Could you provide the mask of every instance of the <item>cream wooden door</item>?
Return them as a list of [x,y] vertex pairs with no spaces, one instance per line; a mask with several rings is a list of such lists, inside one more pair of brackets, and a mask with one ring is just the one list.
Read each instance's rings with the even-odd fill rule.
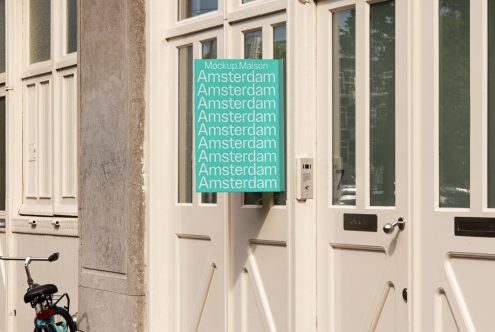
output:
[[174,184],[173,189],[168,191],[166,201],[175,202],[167,207],[169,215],[173,217],[162,220],[166,228],[163,251],[157,254],[163,255],[164,266],[168,274],[165,285],[157,287],[158,291],[163,290],[163,294],[168,294],[171,303],[167,313],[171,317],[164,321],[164,330],[177,331],[227,331],[227,290],[225,286],[228,279],[227,233],[228,229],[228,194],[201,194],[195,192],[193,149],[194,145],[193,98],[193,59],[223,57],[223,36],[220,29],[214,29],[209,31],[178,38],[170,42],[166,55],[168,60],[168,75],[174,78],[175,84],[169,86],[167,92],[169,109],[178,111],[167,120],[161,119],[163,137],[166,147],[171,147],[176,157],[165,158],[164,163],[174,163],[173,173],[163,175],[154,181],[162,181],[163,185]]
[[416,191],[414,200],[418,203],[415,210],[417,229],[415,236],[415,254],[418,263],[414,274],[415,286],[414,297],[416,317],[415,331],[453,332],[458,331],[481,332],[494,330],[493,310],[495,295],[495,240],[495,184],[494,180],[495,160],[495,89],[495,2],[491,0],[442,0],[436,1],[422,0],[417,3],[420,19],[417,30],[419,38],[418,64],[421,84],[418,88],[419,102],[415,109],[415,136],[418,141],[414,177],[419,186]]
[[[269,331],[290,331],[290,314],[289,252],[288,245],[289,231],[288,202],[285,193],[232,193],[231,198],[231,295],[232,323],[230,331],[248,332]],[[229,43],[232,47],[229,54],[230,58],[245,58],[264,59],[279,58],[286,59],[286,13],[280,13],[231,24]]]
[[[372,2],[358,0],[354,1],[319,1],[317,7],[317,96],[318,100],[317,121],[317,224],[318,276],[317,280],[318,316],[318,331],[351,332],[367,331],[406,332],[409,327],[407,290],[409,283],[410,192],[409,161],[410,148],[408,92],[409,72],[407,34],[409,1],[403,0]],[[382,228],[399,221],[406,223],[401,231],[399,222],[388,234]]]
[[[166,39],[160,43],[160,62],[155,64],[159,75],[155,76],[154,100],[152,116],[151,147],[152,201],[150,210],[154,218],[151,224],[152,249],[150,253],[153,271],[150,275],[152,329],[160,328],[170,331],[231,331],[251,331],[291,331],[289,271],[289,229],[288,204],[285,193],[215,193],[201,194],[195,192],[193,93],[193,59],[206,58],[286,58],[286,19],[284,3],[257,3],[243,4],[239,6],[204,15],[185,20],[168,30]],[[155,105],[164,105],[162,110]]]

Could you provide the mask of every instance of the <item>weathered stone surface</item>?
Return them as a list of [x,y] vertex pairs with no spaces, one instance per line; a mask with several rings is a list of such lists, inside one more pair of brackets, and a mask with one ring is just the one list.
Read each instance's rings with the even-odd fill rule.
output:
[[81,237],[82,249],[82,267],[87,268],[125,274],[127,270],[126,254],[127,226],[128,221],[127,208],[127,178],[128,166],[127,145],[129,121],[129,111],[127,103],[127,80],[128,74],[127,57],[126,8],[122,0],[99,1],[82,1],[81,10],[80,89],[81,110],[80,117],[80,173],[82,177],[80,183],[81,193],[80,205],[82,221]]
[[145,287],[144,238],[145,234],[145,197],[143,189],[144,131],[145,107],[146,44],[145,31],[146,18],[145,11],[145,0],[79,0],[79,40],[80,134],[79,163],[80,171],[79,186],[80,254],[79,309],[86,331],[141,331],[144,319]]
[[144,319],[146,306],[144,297],[140,296],[131,296],[104,291],[90,288],[80,287],[79,291],[80,299],[79,304],[81,308],[85,308],[84,312],[80,311],[78,318],[78,328],[86,332],[119,332],[126,331],[139,332],[146,331],[145,326],[146,323]]

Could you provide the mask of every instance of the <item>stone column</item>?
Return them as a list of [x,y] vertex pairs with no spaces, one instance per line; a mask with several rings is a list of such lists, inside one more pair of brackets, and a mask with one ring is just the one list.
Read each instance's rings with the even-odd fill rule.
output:
[[143,190],[144,130],[145,106],[145,55],[146,51],[145,32],[145,0],[79,0],[79,98],[80,103],[79,168],[79,220],[80,224],[79,281],[79,316],[80,328],[87,332],[107,332],[146,331],[146,300],[144,251],[145,237],[145,195]]

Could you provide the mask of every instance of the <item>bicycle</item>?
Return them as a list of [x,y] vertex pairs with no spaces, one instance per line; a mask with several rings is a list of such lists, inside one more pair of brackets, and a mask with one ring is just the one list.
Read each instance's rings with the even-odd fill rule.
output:
[[[24,296],[25,303],[30,303],[31,307],[35,309],[36,317],[34,320],[34,332],[78,332],[76,323],[70,313],[70,300],[69,296],[66,292],[60,296],[55,295],[58,291],[57,285],[51,284],[47,284],[41,285],[34,283],[29,267],[30,263],[34,261],[45,261],[52,262],[59,259],[59,252],[51,254],[48,258],[20,257],[8,257],[0,256],[0,260],[24,261],[24,266],[27,277],[28,288]],[[66,306],[57,306],[63,298],[66,298]]]

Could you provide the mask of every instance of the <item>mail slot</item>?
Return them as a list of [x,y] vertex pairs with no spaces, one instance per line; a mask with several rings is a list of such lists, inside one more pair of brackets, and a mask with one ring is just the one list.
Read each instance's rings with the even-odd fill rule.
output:
[[495,218],[468,217],[455,217],[455,235],[458,236],[483,237],[495,237]]
[[377,232],[377,215],[373,214],[344,214],[344,230],[351,231],[376,232]]

